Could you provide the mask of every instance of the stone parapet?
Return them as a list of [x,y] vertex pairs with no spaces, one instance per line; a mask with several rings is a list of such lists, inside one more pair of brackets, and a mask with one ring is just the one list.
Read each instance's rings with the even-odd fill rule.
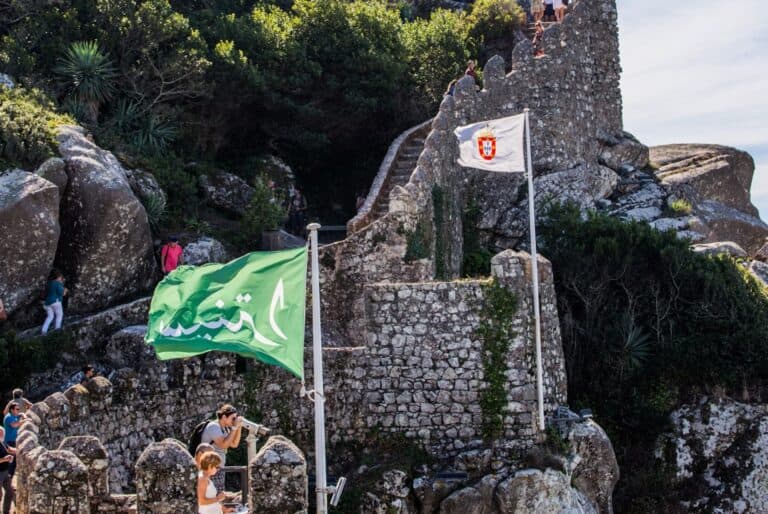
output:
[[282,436],[274,436],[269,438],[265,444],[249,464],[249,508],[251,513],[270,514],[306,514],[308,507],[308,489],[307,464],[303,453],[290,441]]

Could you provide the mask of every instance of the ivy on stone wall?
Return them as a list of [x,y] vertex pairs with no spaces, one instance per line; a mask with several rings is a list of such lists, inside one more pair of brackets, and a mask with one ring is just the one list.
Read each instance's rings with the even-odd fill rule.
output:
[[517,296],[493,280],[489,285],[484,287],[485,302],[480,314],[480,324],[475,334],[481,339],[483,347],[482,361],[486,386],[480,397],[480,404],[482,412],[482,435],[487,440],[492,440],[502,436],[504,409],[507,404],[507,394],[505,388],[508,365],[506,359],[510,344],[514,334],[512,324],[518,305]]
[[445,280],[447,276],[445,259],[446,257],[445,231],[445,193],[444,189],[436,185],[432,187],[433,217],[433,221],[435,233],[435,278],[441,280]]
[[404,262],[410,262],[429,257],[431,252],[432,237],[431,228],[431,224],[426,220],[420,218],[414,230],[405,232],[406,240],[406,252],[403,258]]
[[468,194],[467,202],[463,211],[462,216],[463,245],[462,252],[463,257],[462,262],[461,277],[478,277],[490,275],[490,262],[493,255],[489,250],[481,245],[480,238],[479,224],[481,211],[475,196],[474,191],[470,190]]

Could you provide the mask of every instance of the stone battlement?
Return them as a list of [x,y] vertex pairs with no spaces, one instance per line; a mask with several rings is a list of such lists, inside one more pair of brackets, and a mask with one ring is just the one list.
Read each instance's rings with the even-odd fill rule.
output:
[[[196,487],[197,469],[185,446],[176,439],[167,438],[144,447],[133,466],[127,459],[144,440],[142,435],[131,431],[132,419],[121,418],[122,412],[113,410],[112,399],[113,385],[104,377],[96,377],[82,386],[74,386],[63,393],[57,393],[33,405],[21,427],[17,442],[18,456],[16,512],[20,514],[78,514],[103,513],[176,514],[197,512]],[[278,436],[269,439],[249,465],[250,486],[248,493],[250,512],[274,513],[306,511],[308,499],[306,463],[303,453],[286,438]],[[135,473],[136,494],[116,494],[110,491],[110,476],[122,478],[128,464]],[[176,425],[178,412],[170,411],[162,414],[165,424]],[[103,423],[107,417],[115,420],[114,424],[104,426],[104,430],[93,430],[95,423]],[[115,390],[125,390],[126,382],[122,378]],[[111,452],[104,446],[100,439],[110,440]],[[150,417],[144,421],[148,427],[158,420]],[[90,435],[63,435],[77,432]]]

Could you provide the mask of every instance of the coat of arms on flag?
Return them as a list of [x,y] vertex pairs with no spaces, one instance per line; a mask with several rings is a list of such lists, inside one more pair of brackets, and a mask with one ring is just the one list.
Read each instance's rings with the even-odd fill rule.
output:
[[494,133],[489,126],[477,134],[477,139],[478,151],[481,158],[488,161],[492,161],[496,154],[496,138]]
[[503,118],[488,120],[458,127],[454,132],[457,137],[459,146],[459,154],[458,164],[465,167],[502,172],[524,172],[525,168],[523,143],[524,115],[520,114]]

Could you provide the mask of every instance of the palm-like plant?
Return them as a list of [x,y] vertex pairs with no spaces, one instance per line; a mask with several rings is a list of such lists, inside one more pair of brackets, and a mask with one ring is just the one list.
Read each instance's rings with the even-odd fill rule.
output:
[[116,72],[111,62],[95,41],[83,41],[72,43],[63,56],[54,71],[60,75],[70,95],[75,99],[87,106],[88,116],[91,122],[96,122],[100,105],[110,98],[114,91],[114,80],[116,76]]

